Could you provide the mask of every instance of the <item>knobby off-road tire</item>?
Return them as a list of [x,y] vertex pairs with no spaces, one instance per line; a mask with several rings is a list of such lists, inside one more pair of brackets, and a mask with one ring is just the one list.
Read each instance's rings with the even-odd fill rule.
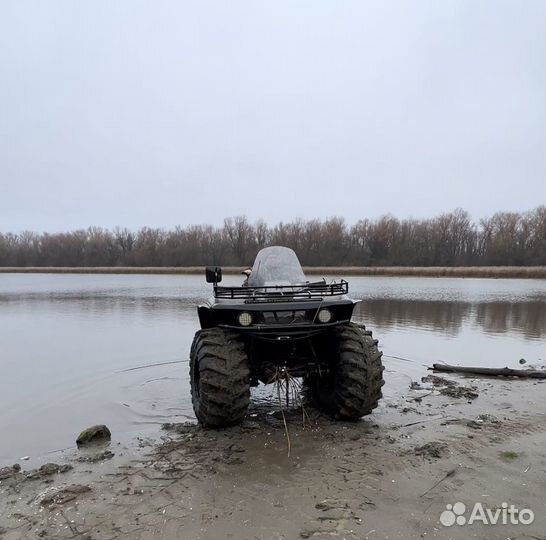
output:
[[330,373],[322,376],[314,375],[308,378],[306,382],[306,394],[313,405],[337,418],[356,419],[371,413],[378,403],[382,396],[381,388],[384,384],[383,376],[382,353],[378,347],[378,341],[372,338],[372,333],[363,326],[350,323],[349,325],[335,328],[333,334],[335,355]]
[[201,424],[212,427],[221,427],[240,423],[244,418],[248,408],[250,397],[249,371],[247,356],[243,342],[238,334],[217,328],[197,331],[192,344],[190,355],[190,376],[191,392],[193,408],[197,418]]

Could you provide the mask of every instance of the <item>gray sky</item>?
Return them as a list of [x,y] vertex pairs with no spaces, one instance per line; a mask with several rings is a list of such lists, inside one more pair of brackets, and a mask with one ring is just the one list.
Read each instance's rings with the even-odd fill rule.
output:
[[221,222],[226,216],[243,214],[272,223],[282,220],[340,215],[350,222],[387,213],[402,217],[426,217],[461,206],[477,218],[502,209],[525,210],[545,202],[546,148],[546,4],[543,0],[317,1],[145,1],[1,1],[0,6],[0,230],[65,230],[93,225],[162,226]]

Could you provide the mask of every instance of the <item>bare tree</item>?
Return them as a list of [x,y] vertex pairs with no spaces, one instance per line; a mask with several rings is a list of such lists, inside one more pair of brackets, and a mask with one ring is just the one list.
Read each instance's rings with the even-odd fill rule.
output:
[[434,218],[421,220],[409,219],[401,220],[389,215],[373,220],[365,218],[350,227],[339,217],[304,221],[300,219],[270,227],[262,220],[252,225],[245,216],[226,218],[222,227],[207,225],[193,225],[168,231],[145,227],[136,232],[117,227],[112,231],[95,227],[69,232],[40,234],[28,231],[20,233],[0,233],[0,266],[181,266],[215,264],[250,265],[258,250],[269,245],[283,245],[293,248],[304,265],[384,265],[407,266],[504,265],[546,265],[546,206],[541,206],[526,213],[499,212],[474,224],[465,210],[457,209]]

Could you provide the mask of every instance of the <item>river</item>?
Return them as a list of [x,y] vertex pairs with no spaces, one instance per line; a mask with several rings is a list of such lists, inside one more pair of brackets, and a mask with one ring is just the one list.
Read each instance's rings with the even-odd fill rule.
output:
[[[71,446],[80,430],[92,424],[105,423],[112,429],[114,441],[139,436],[154,436],[162,422],[194,419],[189,391],[188,354],[193,336],[198,327],[196,305],[212,293],[203,276],[183,275],[0,274],[0,465],[28,456],[38,459]],[[520,367],[520,358],[528,364],[543,364],[546,315],[545,280],[384,277],[350,277],[350,295],[363,301],[356,307],[354,319],[367,325],[381,342],[386,368],[385,403],[395,399],[400,390],[426,373],[426,367],[437,361],[467,365]],[[257,389],[253,400],[268,400],[268,389]],[[240,283],[238,276],[225,276],[226,284]]]

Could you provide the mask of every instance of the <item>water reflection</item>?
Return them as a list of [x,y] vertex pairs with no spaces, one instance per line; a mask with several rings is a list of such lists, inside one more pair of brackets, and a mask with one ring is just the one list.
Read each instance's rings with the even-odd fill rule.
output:
[[6,295],[0,295],[0,310],[8,308],[29,311],[42,309],[65,313],[84,314],[109,314],[116,313],[130,315],[140,312],[151,316],[165,314],[172,316],[188,317],[190,312],[196,316],[196,305],[202,298],[187,296],[136,295],[132,296],[127,294],[66,293],[40,294]]
[[542,339],[546,334],[546,310],[544,301],[535,300],[523,303],[495,302],[484,304],[478,304],[475,308],[475,323],[485,332],[491,334],[499,334],[513,332],[519,333],[530,339]]
[[539,299],[516,303],[501,301],[476,303],[459,301],[449,301],[415,300],[388,298],[373,298],[362,301],[355,309],[355,317],[378,329],[385,328],[411,327],[443,333],[450,336],[456,336],[464,326],[469,325],[488,334],[516,333],[534,341],[545,337],[546,308],[545,303]]
[[[380,297],[363,299],[355,308],[355,317],[378,329],[387,328],[413,327],[442,333],[452,337],[457,335],[465,325],[469,325],[487,334],[515,333],[531,340],[543,339],[546,334],[546,303],[542,297],[532,297],[515,301],[482,301],[478,302],[451,300],[428,300],[405,298]],[[134,288],[125,290],[79,291],[45,293],[40,292],[17,294],[0,294],[0,309],[15,308],[28,310],[51,309],[65,313],[94,314],[119,313],[128,315],[137,312],[150,315],[168,313],[172,316],[187,318],[195,316],[195,306],[204,299],[203,291],[193,295],[184,290],[178,295],[173,295],[173,291],[139,291],[136,295]]]

